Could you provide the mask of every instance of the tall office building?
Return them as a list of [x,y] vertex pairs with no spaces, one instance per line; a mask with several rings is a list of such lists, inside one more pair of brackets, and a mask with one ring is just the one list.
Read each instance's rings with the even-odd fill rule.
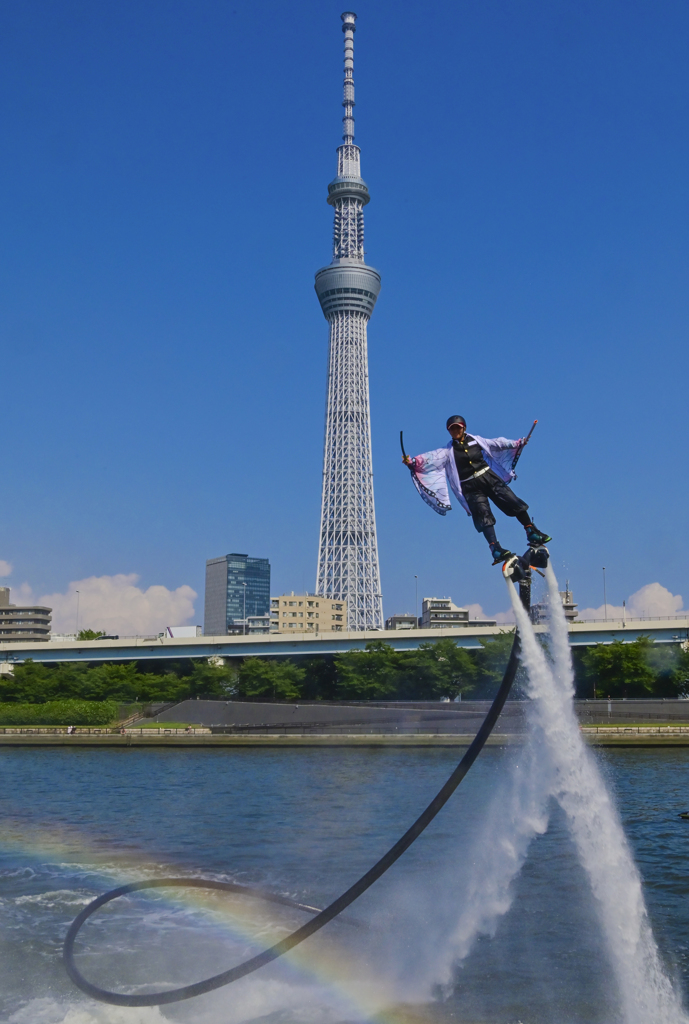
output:
[[204,614],[204,635],[224,635],[228,633],[242,631],[241,625],[248,616],[268,616],[270,611],[270,564],[268,559],[251,557],[244,554],[233,553],[206,561],[205,603]]
[[328,187],[328,202],[334,209],[333,261],[316,274],[315,287],[323,312],[330,325],[329,357],[321,519],[316,594],[347,601],[349,629],[359,630],[384,627],[373,492],[367,344],[367,326],[381,287],[380,274],[364,260],[364,207],[371,197],[360,173],[360,150],[354,143],[354,117],[353,44],[356,15],[348,11],[341,15],[344,35],[344,91],[343,144],[337,150],[337,175]]

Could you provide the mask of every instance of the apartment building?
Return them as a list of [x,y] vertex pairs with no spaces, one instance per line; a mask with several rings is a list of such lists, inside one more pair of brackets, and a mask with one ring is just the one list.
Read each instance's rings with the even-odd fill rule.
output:
[[313,594],[297,594],[293,593],[271,597],[271,617],[270,632],[319,632],[342,631],[346,629],[347,617],[347,600],[336,600]]
[[44,606],[16,606],[10,603],[10,587],[0,587],[0,642],[33,641],[50,641],[51,615],[52,609]]

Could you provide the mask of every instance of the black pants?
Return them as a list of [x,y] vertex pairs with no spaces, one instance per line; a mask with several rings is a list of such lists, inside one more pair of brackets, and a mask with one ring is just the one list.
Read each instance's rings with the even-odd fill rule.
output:
[[461,483],[462,492],[470,509],[475,527],[478,532],[483,532],[486,526],[494,526],[496,522],[490,506],[489,499],[493,501],[497,508],[507,516],[516,517],[527,511],[528,505],[514,494],[510,487],[497,476],[494,471],[490,470],[481,476]]

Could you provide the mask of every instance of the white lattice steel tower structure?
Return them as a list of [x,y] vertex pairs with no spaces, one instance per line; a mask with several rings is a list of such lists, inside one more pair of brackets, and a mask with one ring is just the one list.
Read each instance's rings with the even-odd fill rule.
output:
[[384,627],[373,492],[367,344],[367,325],[380,290],[380,275],[364,261],[364,207],[371,199],[360,173],[360,150],[354,143],[354,120],[353,43],[356,15],[348,11],[342,15],[344,38],[344,91],[343,144],[338,149],[337,177],[328,186],[328,202],[334,209],[333,263],[316,273],[315,288],[324,314],[330,325],[330,334],[321,521],[316,592],[323,596],[348,599],[348,629],[360,630]]

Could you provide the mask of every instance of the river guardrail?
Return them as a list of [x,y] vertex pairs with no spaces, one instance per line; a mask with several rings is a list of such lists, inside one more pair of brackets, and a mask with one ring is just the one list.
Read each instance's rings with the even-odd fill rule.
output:
[[0,726],[0,735],[75,735],[99,735],[136,734],[201,735],[210,735],[211,729],[207,727],[172,728],[156,727],[127,728],[119,725],[115,727],[106,727],[30,726]]

